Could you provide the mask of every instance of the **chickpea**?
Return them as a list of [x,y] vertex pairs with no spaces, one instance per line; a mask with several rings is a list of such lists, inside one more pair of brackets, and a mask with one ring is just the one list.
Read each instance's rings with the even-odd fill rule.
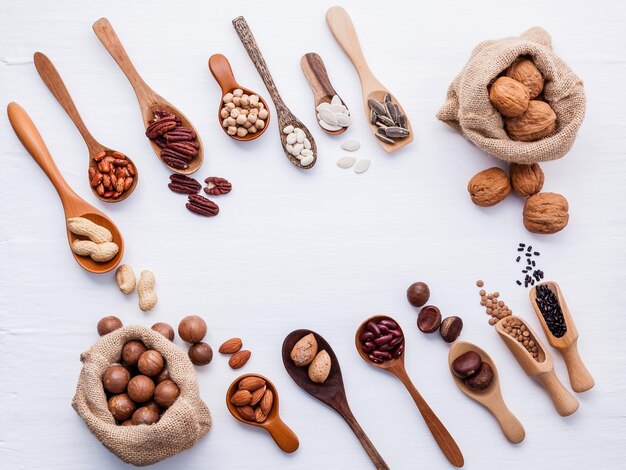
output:
[[239,114],[239,115],[236,119],[236,123],[241,126],[247,122],[247,119],[245,115],[243,114]]
[[258,105],[258,109],[260,110],[265,108],[265,104],[264,106],[263,102],[259,101]]
[[246,95],[245,95],[240,99],[240,103],[242,107],[249,107],[250,105],[249,97]]
[[263,129],[265,125],[265,124],[264,120],[260,119],[257,119],[254,125],[259,130]]
[[249,130],[250,127],[253,126],[252,123],[250,123],[247,119],[246,121],[243,125],[243,127]]
[[223,96],[223,102],[226,103],[232,102],[233,96],[233,94],[232,93],[228,93]]
[[240,114],[247,116],[250,112],[250,110],[248,109],[241,109],[240,112]]
[[239,116],[240,112],[237,108],[234,108],[230,113],[230,117],[235,119]]
[[224,119],[222,122],[222,126],[225,128],[229,127],[228,120],[229,119]]
[[259,96],[254,94],[250,96],[249,100],[250,106],[255,108],[258,106],[259,102]]
[[[268,111],[265,109],[260,109],[258,115],[259,118],[264,120],[267,119],[268,115]],[[261,104],[263,103],[258,103]]]
[[227,124],[230,128],[230,126],[236,126],[236,120],[234,118],[230,117],[226,120],[227,122]]
[[250,124],[254,124],[257,120],[257,115],[255,114],[250,114],[249,116],[248,114],[247,120]]
[[257,132],[257,128],[255,126],[251,125],[250,126],[248,129],[248,132],[252,134],[256,133]]
[[229,112],[230,113],[234,108],[235,110],[235,104],[231,102],[227,103],[226,103],[225,107]]
[[225,107],[221,109],[220,113],[220,117],[224,119],[228,117],[230,113],[229,112]]
[[241,137],[245,137],[248,133],[247,129],[246,129],[242,127],[238,127],[236,131],[237,136]]
[[241,89],[235,89],[232,93],[234,97],[242,97],[243,93],[243,90]]
[[229,135],[233,135],[237,134],[237,128],[234,126],[229,126],[227,130],[227,132]]
[[241,98],[236,96],[233,98],[233,102],[237,107],[241,106]]

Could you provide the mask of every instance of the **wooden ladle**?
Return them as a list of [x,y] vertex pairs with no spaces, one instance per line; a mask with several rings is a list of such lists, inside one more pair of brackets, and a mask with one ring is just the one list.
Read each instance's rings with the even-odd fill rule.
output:
[[[494,362],[491,358],[484,350],[473,344],[464,341],[460,341],[453,344],[450,348],[448,356],[448,360],[451,374],[456,384],[463,393],[479,403],[487,409],[496,419],[503,433],[508,440],[515,444],[522,442],[525,437],[525,431],[521,423],[511,412],[506,405],[503,399],[500,388],[498,372]],[[481,356],[482,361],[488,363],[492,368],[494,375],[492,383],[485,390],[479,391],[475,391],[469,388],[452,370],[452,364],[455,359],[469,351],[473,351],[477,353]]]
[[[378,127],[370,121],[370,108],[368,104],[368,99],[373,99],[379,102],[384,102],[385,95],[389,93],[393,102],[399,107],[401,113],[406,116],[405,111],[397,100],[372,73],[367,64],[363,53],[353,24],[346,10],[338,6],[333,6],[326,13],[327,24],[336,39],[348,56],[357,70],[361,84],[366,118],[374,135],[378,134]],[[413,131],[407,117],[405,128],[410,132],[408,136],[392,144],[376,139],[386,152],[394,152],[407,145],[413,141]]]
[[[333,87],[328,76],[325,66],[320,56],[315,53],[306,53],[301,60],[301,67],[313,93],[315,113],[316,119],[319,125],[319,119],[317,119],[317,107],[322,103],[331,103],[333,96],[339,96]],[[327,133],[333,135],[340,135],[346,131],[348,127],[342,127],[338,130],[332,131],[325,128],[320,123],[320,127]],[[344,107],[346,103],[339,97]]]
[[218,114],[217,116],[219,125],[229,137],[239,141],[248,141],[253,140],[261,136],[269,126],[270,118],[270,111],[265,100],[257,93],[240,85],[236,81],[229,62],[225,56],[221,54],[214,54],[209,59],[208,65],[211,72],[221,89],[222,97],[227,93],[231,93],[236,89],[241,89],[245,95],[257,95],[269,114],[265,120],[265,126],[260,130],[255,133],[249,133],[242,137],[235,135],[231,135],[227,133],[227,129],[222,126],[223,119],[220,114],[224,104],[221,98],[218,108]]
[[[568,373],[571,386],[575,392],[584,392],[592,388],[595,383],[593,378],[580,357],[577,346],[578,336],[578,332],[572,318],[571,314],[561,290],[558,284],[553,281],[546,281],[540,283],[532,288],[529,293],[531,302],[550,345],[556,349],[563,357]],[[537,297],[536,289],[540,285],[545,285],[554,293],[557,298],[562,311],[565,322],[566,330],[565,334],[561,337],[557,337],[552,334],[536,301]]]
[[[291,112],[282,99],[270,73],[266,63],[253,35],[244,17],[241,16],[234,19],[232,23],[242,43],[263,81],[271,97],[276,109],[280,139],[285,153],[288,158],[296,167],[304,169],[311,169],[315,164],[317,160],[317,149],[315,141],[310,132],[302,122]],[[288,126],[293,126],[302,130],[305,134],[306,138],[310,141],[313,154],[313,160],[310,164],[305,166],[301,165],[300,160],[290,153],[287,149],[287,136],[282,130]]]
[[[425,422],[442,452],[451,463],[457,467],[462,467],[464,464],[464,459],[461,451],[451,435],[432,410],[411,381],[406,371],[404,364],[404,359],[406,352],[406,346],[403,354],[396,358],[379,363],[375,363],[369,359],[368,353],[364,352],[359,338],[369,322],[377,322],[384,319],[392,320],[396,323],[392,318],[384,315],[376,315],[365,320],[358,328],[355,335],[355,345],[358,352],[364,361],[373,366],[386,371],[396,376],[406,387],[413,399]],[[402,330],[398,323],[398,329]],[[406,337],[405,341],[401,344],[405,345]]]
[[[554,370],[553,361],[552,357],[538,338],[536,334],[520,317],[513,316],[509,316],[500,320],[495,326],[496,330],[508,348],[522,367],[528,376],[536,380],[546,391],[550,397],[559,415],[564,416],[568,416],[574,413],[578,408],[579,404],[577,400],[563,385],[559,380]],[[526,327],[529,332],[528,339],[534,341],[538,349],[538,356],[536,360],[519,341],[508,334],[506,330],[506,323],[508,319],[514,319],[519,321]]]
[[[108,217],[79,197],[69,186],[61,175],[38,130],[24,109],[16,103],[10,103],[7,108],[8,118],[17,136],[24,146],[44,172],[54,186],[61,200],[65,214],[66,226],[68,218],[79,217],[84,217],[99,225],[108,229],[113,237],[113,241],[118,245],[119,250],[116,256],[107,262],[97,262],[86,256],[78,256],[72,252],[75,259],[80,266],[91,273],[100,274],[110,271],[116,267],[122,259],[124,250],[124,244],[122,236],[118,228]],[[84,239],[67,230],[68,241],[70,245],[76,239]]]
[[[376,468],[380,470],[389,468],[367,436],[354,416],[349,406],[346,395],[341,371],[337,357],[327,341],[320,335],[310,330],[301,329],[291,332],[285,339],[282,346],[282,357],[284,366],[288,373],[297,385],[309,394],[335,410],[349,425]],[[291,359],[290,354],[295,344],[302,338],[311,333],[315,336],[318,346],[318,351],[326,350],[331,359],[331,370],[329,376],[323,384],[313,382],[308,375],[308,367],[297,367]]]
[[[97,170],[98,163],[94,157],[101,155],[103,151],[108,156],[117,156],[119,159],[119,153],[99,143],[88,130],[77,109],[60,75],[54,65],[47,56],[40,52],[34,53],[34,64],[40,76],[48,88],[68,115],[77,128],[84,140],[89,152],[89,167]],[[138,179],[138,171],[136,166],[128,156],[123,155],[128,162],[133,166],[135,175],[132,180],[132,185],[117,198],[106,198],[99,195],[94,186],[89,185],[92,191],[97,198],[104,202],[111,203],[121,201],[125,199],[133,192],[137,185]]]
[[203,146],[198,131],[182,112],[154,91],[144,82],[131,62],[120,40],[107,18],[101,18],[93,24],[92,28],[97,36],[121,69],[128,79],[134,90],[140,106],[144,125],[147,128],[154,117],[155,110],[164,110],[177,116],[180,120],[182,125],[194,131],[197,137],[197,142],[199,146],[199,153],[188,164],[188,168],[184,169],[172,168],[161,159],[161,148],[151,140],[151,144],[158,158],[173,172],[180,174],[191,174],[199,169],[203,161]]
[[[268,432],[282,451],[289,453],[293,453],[299,448],[299,442],[298,438],[295,434],[281,419],[279,415],[279,397],[276,388],[272,382],[265,377],[258,374],[245,374],[234,380],[228,389],[226,396],[226,404],[229,411],[234,418],[245,424],[262,428]],[[238,385],[240,381],[247,377],[258,377],[266,381],[267,389],[272,391],[273,395],[273,405],[265,421],[259,423],[255,421],[248,421],[242,418],[237,411],[235,406],[231,402],[231,398],[238,390]]]

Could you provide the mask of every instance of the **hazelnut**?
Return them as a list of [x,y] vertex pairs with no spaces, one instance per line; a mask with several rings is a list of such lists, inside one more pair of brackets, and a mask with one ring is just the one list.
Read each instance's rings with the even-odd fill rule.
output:
[[175,336],[174,329],[167,323],[163,322],[159,322],[154,324],[151,328],[153,330],[161,334],[171,341],[173,341]]
[[205,321],[200,316],[192,315],[182,319],[179,325],[178,330],[179,336],[185,341],[191,343],[198,343],[203,339],[207,331],[207,326]]
[[164,361],[162,355],[158,352],[154,350],[148,350],[139,357],[138,363],[138,368],[141,373],[149,377],[157,376],[162,370],[164,365]]
[[566,198],[559,194],[555,193],[538,193],[528,198],[525,203],[523,211],[523,223],[527,230],[534,233],[551,234],[558,232],[567,226],[569,218],[568,210],[569,208]]
[[139,403],[147,402],[152,398],[155,388],[154,382],[148,377],[144,375],[138,375],[133,377],[128,384],[127,393],[134,402]]
[[134,402],[130,399],[128,394],[124,393],[124,394],[115,395],[110,398],[108,402],[108,407],[114,418],[118,421],[124,421],[130,418],[135,410],[136,406]]
[[158,405],[162,407],[167,408],[174,404],[180,393],[179,387],[171,380],[166,380],[158,384],[154,392],[154,400]]
[[531,100],[527,110],[520,116],[507,119],[505,123],[506,130],[509,136],[514,140],[527,142],[539,140],[550,135],[555,130],[556,124],[556,115],[550,105],[542,101]]
[[510,163],[509,168],[510,179],[513,190],[519,195],[523,197],[528,197],[541,191],[544,183],[544,174],[539,165],[536,163],[529,165]]
[[157,384],[162,382],[166,380],[171,380],[171,379],[168,367],[164,367],[160,373],[156,376],[155,380]]
[[429,287],[426,283],[422,282],[416,282],[411,284],[407,290],[407,299],[412,306],[416,307],[420,307],[424,305],[428,302],[430,295]]
[[493,370],[489,364],[483,361],[478,370],[475,374],[468,378],[464,380],[465,385],[472,390],[477,391],[483,390],[490,386],[494,378],[494,374]]
[[143,343],[139,341],[134,340],[126,343],[122,350],[122,357],[125,363],[131,366],[136,366],[138,362],[139,358],[147,349]]
[[544,84],[544,79],[541,73],[530,59],[520,59],[513,63],[506,72],[506,76],[515,80],[525,85],[529,92],[530,99],[534,99],[540,95],[543,90]]
[[213,353],[212,349],[209,344],[203,342],[199,342],[194,344],[189,348],[188,355],[191,361],[194,365],[201,366],[206,365],[210,363],[213,357]]
[[417,325],[419,330],[424,333],[432,333],[438,330],[441,324],[441,319],[442,317],[439,309],[436,306],[430,305],[422,308],[418,315],[417,320]]
[[514,117],[522,115],[528,108],[530,99],[529,92],[526,86],[508,77],[499,77],[492,85],[489,91],[489,98],[493,106],[497,109],[499,113],[506,117]]
[[124,392],[131,378],[130,372],[125,368],[119,365],[115,365],[108,367],[103,376],[102,382],[105,390],[111,393],[118,394]]
[[482,363],[481,355],[474,351],[467,351],[456,358],[451,365],[452,370],[457,377],[464,379],[469,377],[478,371]]
[[444,319],[441,324],[440,329],[440,335],[446,342],[451,343],[455,341],[459,336],[462,330],[463,326],[463,322],[461,318],[457,316],[452,316]]
[[155,423],[159,420],[159,413],[156,411],[146,406],[145,406],[138,409],[133,413],[132,418],[132,425],[138,425],[142,424],[151,425]]
[[502,201],[511,192],[511,184],[508,176],[502,169],[494,167],[482,171],[473,176],[468,183],[467,189],[469,193],[473,203],[479,206],[484,207],[492,206]]
[[122,321],[118,318],[114,316],[105,316],[98,322],[97,327],[98,335],[103,336],[122,327],[123,326]]

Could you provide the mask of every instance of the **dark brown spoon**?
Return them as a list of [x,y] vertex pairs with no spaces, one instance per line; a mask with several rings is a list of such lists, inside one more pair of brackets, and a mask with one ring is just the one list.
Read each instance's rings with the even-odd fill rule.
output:
[[[299,387],[312,396],[323,402],[337,412],[349,425],[373,463],[376,469],[390,469],[367,436],[352,413],[347,400],[340,367],[337,357],[327,341],[317,333],[307,329],[300,329],[292,332],[285,338],[282,348],[282,357],[284,366],[290,376]],[[318,344],[318,351],[326,350],[331,359],[331,371],[326,381],[322,384],[312,382],[308,375],[308,367],[297,367],[291,359],[290,354],[295,344],[303,337],[311,333],[314,335]]]

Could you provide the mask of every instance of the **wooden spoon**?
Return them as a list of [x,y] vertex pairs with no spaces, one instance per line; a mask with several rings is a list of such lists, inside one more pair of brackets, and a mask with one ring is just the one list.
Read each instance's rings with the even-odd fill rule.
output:
[[[508,316],[497,322],[495,326],[496,330],[527,375],[536,380],[548,393],[559,415],[564,416],[568,416],[574,413],[578,408],[579,404],[577,400],[562,384],[559,380],[554,370],[552,357],[538,338],[536,334],[520,317],[514,316]],[[526,327],[529,332],[529,340],[533,340],[538,348],[538,357],[536,361],[521,343],[507,333],[505,323],[508,319],[514,319],[518,320]]]
[[[367,436],[354,416],[349,406],[346,395],[341,371],[337,357],[327,341],[320,335],[310,330],[300,329],[292,332],[285,338],[282,348],[282,357],[284,366],[288,373],[297,385],[309,394],[327,405],[337,412],[349,425],[376,468],[380,470],[389,468]],[[290,354],[295,344],[302,338],[311,333],[315,336],[318,346],[318,351],[326,350],[331,359],[331,371],[325,382],[321,384],[311,381],[308,375],[308,367],[297,367],[292,360]]]
[[[259,374],[245,374],[234,380],[227,391],[226,398],[227,408],[234,418],[245,424],[262,428],[268,432],[276,443],[284,452],[291,453],[296,451],[299,446],[299,442],[298,438],[295,434],[281,419],[278,412],[279,406],[279,397],[275,386],[269,379]],[[238,390],[238,385],[240,381],[247,377],[258,377],[266,381],[267,389],[272,391],[273,395],[273,405],[265,421],[259,423],[255,421],[248,421],[242,418],[237,411],[235,406],[231,402],[231,398]]]
[[[326,103],[330,104],[333,96],[339,96],[331,84],[324,64],[320,56],[315,53],[306,53],[301,60],[301,67],[306,78],[313,92],[315,113],[316,119],[321,128],[327,133],[333,135],[339,135],[345,132],[348,127],[341,127],[340,129],[333,131],[323,128],[317,116],[318,113],[317,108],[321,103]],[[345,102],[339,97],[344,105],[345,107]]]
[[[508,440],[515,444],[522,442],[525,437],[525,431],[521,423],[511,412],[506,405],[503,399],[500,388],[498,372],[494,362],[486,352],[477,346],[468,342],[460,341],[453,344],[449,350],[448,359],[451,374],[456,384],[462,392],[485,407],[496,419],[503,433]],[[452,364],[454,360],[463,354],[469,351],[473,351],[479,354],[484,362],[488,363],[492,368],[494,375],[493,381],[485,390],[479,391],[471,390],[452,370]]]
[[221,89],[222,97],[227,93],[231,93],[236,89],[241,89],[245,95],[258,95],[260,101],[268,112],[268,116],[265,120],[265,126],[260,130],[255,133],[249,133],[243,137],[236,135],[231,135],[227,133],[227,129],[222,126],[223,119],[220,114],[224,104],[221,98],[218,108],[218,124],[229,137],[239,141],[248,141],[253,140],[261,136],[269,126],[270,118],[269,109],[265,100],[257,93],[240,85],[236,81],[229,62],[225,56],[221,54],[214,54],[209,59],[208,65],[211,72]]
[[[316,144],[310,132],[306,127],[289,109],[283,101],[275,84],[260,50],[252,33],[244,17],[241,16],[234,19],[232,23],[241,41],[262,79],[271,97],[276,109],[278,122],[278,128],[281,141],[284,151],[291,163],[300,168],[305,169],[310,169],[315,165],[317,158],[317,149]],[[288,126],[293,126],[302,130],[311,144],[311,149],[313,152],[313,162],[306,166],[302,166],[297,158],[287,151],[287,136],[282,130]]]
[[[531,302],[550,345],[556,349],[562,356],[568,371],[569,378],[572,389],[576,392],[584,392],[592,388],[595,383],[593,378],[582,361],[577,348],[578,332],[574,323],[568,307],[558,284],[552,280],[540,283],[531,289],[529,294]],[[536,288],[540,285],[545,285],[557,296],[564,318],[567,331],[562,337],[558,338],[553,335],[547,325],[543,315],[536,301]]]
[[[367,353],[363,351],[359,337],[366,327],[369,322],[375,322],[386,319],[396,322],[390,317],[383,315],[376,315],[365,320],[358,328],[355,335],[355,345],[358,352],[364,361],[377,368],[385,370],[396,376],[406,387],[413,399],[433,436],[435,440],[446,457],[451,463],[457,467],[462,467],[464,464],[464,459],[461,451],[451,435],[432,410],[411,381],[406,372],[404,364],[404,357],[406,353],[406,346],[404,352],[399,357],[388,360],[378,364],[370,360]],[[402,331],[399,325],[398,323],[398,329]],[[401,344],[405,345],[405,341]]]
[[[199,153],[188,164],[188,169],[178,169],[165,165],[173,172],[180,174],[191,174],[199,169],[203,161],[203,145],[197,130],[181,111],[155,92],[144,82],[131,62],[121,42],[107,18],[101,18],[93,24],[92,28],[97,36],[129,80],[135,92],[141,109],[144,126],[147,128],[154,117],[154,110],[164,110],[177,116],[181,120],[181,124],[195,132],[199,146]],[[161,148],[151,140],[149,140],[158,158],[165,164],[161,157]]]
[[[373,74],[367,64],[363,53],[353,24],[346,10],[338,6],[333,6],[326,12],[326,20],[331,31],[356,68],[361,84],[364,103],[364,108],[367,121],[373,134],[378,134],[378,127],[370,122],[370,108],[367,100],[373,99],[383,103],[386,94],[389,94],[392,100],[399,108],[401,113],[406,117],[406,113],[398,101],[381,83]],[[384,142],[377,138],[378,143],[388,152],[394,152],[407,145],[413,141],[413,132],[407,116],[405,128],[410,132],[408,136],[391,144]]]
[[[124,243],[120,231],[108,217],[79,197],[69,186],[61,175],[38,130],[24,109],[16,103],[10,103],[7,108],[8,118],[16,134],[24,146],[47,176],[54,186],[61,200],[65,214],[66,226],[68,218],[79,217],[84,217],[99,225],[108,229],[112,233],[113,241],[118,245],[119,250],[116,256],[107,262],[96,262],[89,257],[72,254],[79,265],[87,271],[97,274],[101,274],[112,270],[118,265],[122,258],[124,250]],[[75,235],[67,229],[68,241],[70,245],[76,239],[86,238]]]
[[[54,65],[47,56],[40,52],[34,53],[34,64],[41,78],[75,125],[82,136],[88,149],[89,155],[89,167],[99,171],[97,167],[99,163],[93,158],[104,152],[108,156],[115,156],[119,157],[120,153],[102,145],[96,140],[88,130],[77,109],[60,75]],[[106,198],[99,195],[93,185],[89,185],[95,196],[103,202],[112,203],[121,201],[125,199],[133,192],[137,185],[138,179],[138,171],[136,166],[128,156],[121,154],[134,167],[135,175],[132,180],[132,185],[117,198]]]

